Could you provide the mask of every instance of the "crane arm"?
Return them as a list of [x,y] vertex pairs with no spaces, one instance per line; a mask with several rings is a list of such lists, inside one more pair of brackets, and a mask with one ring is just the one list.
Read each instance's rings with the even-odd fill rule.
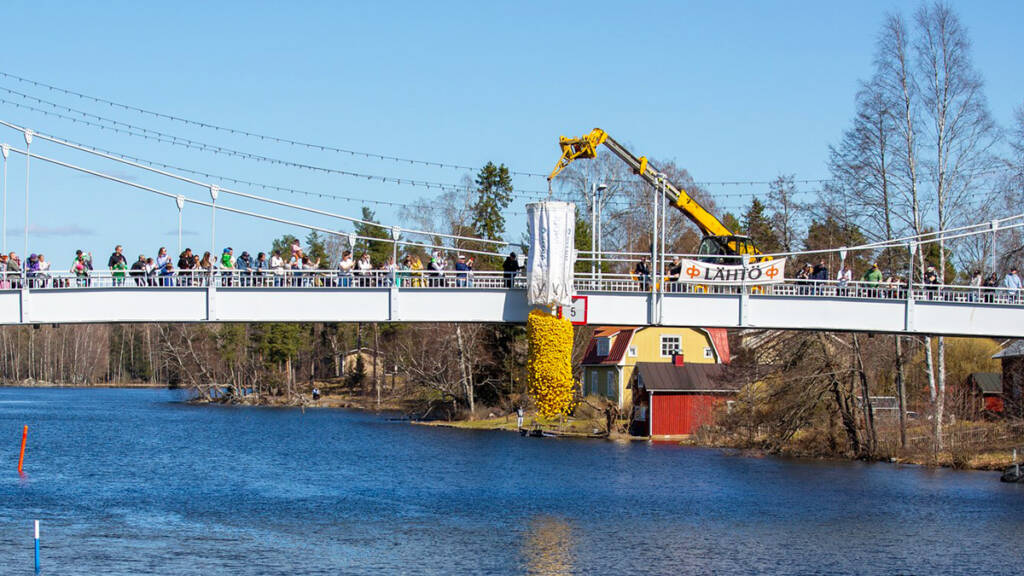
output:
[[549,182],[566,167],[578,158],[595,158],[597,146],[603,144],[628,165],[634,173],[656,188],[660,187],[675,207],[696,225],[707,236],[732,236],[733,232],[684,190],[676,187],[666,179],[659,180],[660,173],[649,163],[647,157],[636,157],[601,129],[596,128],[589,133],[579,138],[560,137],[560,144],[562,155],[557,165],[548,178]]

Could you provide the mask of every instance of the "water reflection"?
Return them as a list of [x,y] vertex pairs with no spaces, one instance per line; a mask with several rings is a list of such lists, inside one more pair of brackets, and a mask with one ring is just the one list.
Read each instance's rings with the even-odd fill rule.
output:
[[573,550],[575,543],[572,526],[563,519],[550,516],[535,516],[530,520],[524,537],[523,552],[526,574],[533,576],[565,576],[573,574]]

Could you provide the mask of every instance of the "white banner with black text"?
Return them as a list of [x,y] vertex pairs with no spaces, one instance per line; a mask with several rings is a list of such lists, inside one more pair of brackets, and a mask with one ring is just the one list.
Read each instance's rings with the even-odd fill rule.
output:
[[685,283],[708,284],[761,284],[782,283],[785,278],[785,265],[786,257],[762,262],[750,263],[745,266],[739,265],[722,265],[702,262],[689,259],[682,259],[679,282]]

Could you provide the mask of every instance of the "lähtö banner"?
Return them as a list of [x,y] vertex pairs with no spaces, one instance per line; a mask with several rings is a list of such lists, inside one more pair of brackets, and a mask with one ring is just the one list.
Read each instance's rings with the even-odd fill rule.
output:
[[744,267],[740,265],[722,265],[707,263],[689,259],[681,259],[680,283],[712,284],[759,284],[780,283],[784,281],[785,275],[784,271],[786,258],[748,264]]

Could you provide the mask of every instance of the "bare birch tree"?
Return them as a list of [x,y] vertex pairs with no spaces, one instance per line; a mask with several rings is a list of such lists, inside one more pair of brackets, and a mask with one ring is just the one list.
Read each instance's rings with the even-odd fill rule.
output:
[[[970,42],[958,18],[946,4],[936,3],[920,7],[915,16],[918,32],[915,48],[922,107],[929,142],[928,159],[924,164],[936,203],[936,224],[939,231],[952,227],[972,210],[971,193],[993,166],[994,159],[991,152],[996,140],[996,130],[988,112],[982,89],[983,83],[970,58]],[[939,337],[935,370],[936,392],[934,427],[936,448],[943,449],[942,424],[946,386],[944,337]],[[938,272],[940,283],[945,283],[946,241],[940,232]]]

